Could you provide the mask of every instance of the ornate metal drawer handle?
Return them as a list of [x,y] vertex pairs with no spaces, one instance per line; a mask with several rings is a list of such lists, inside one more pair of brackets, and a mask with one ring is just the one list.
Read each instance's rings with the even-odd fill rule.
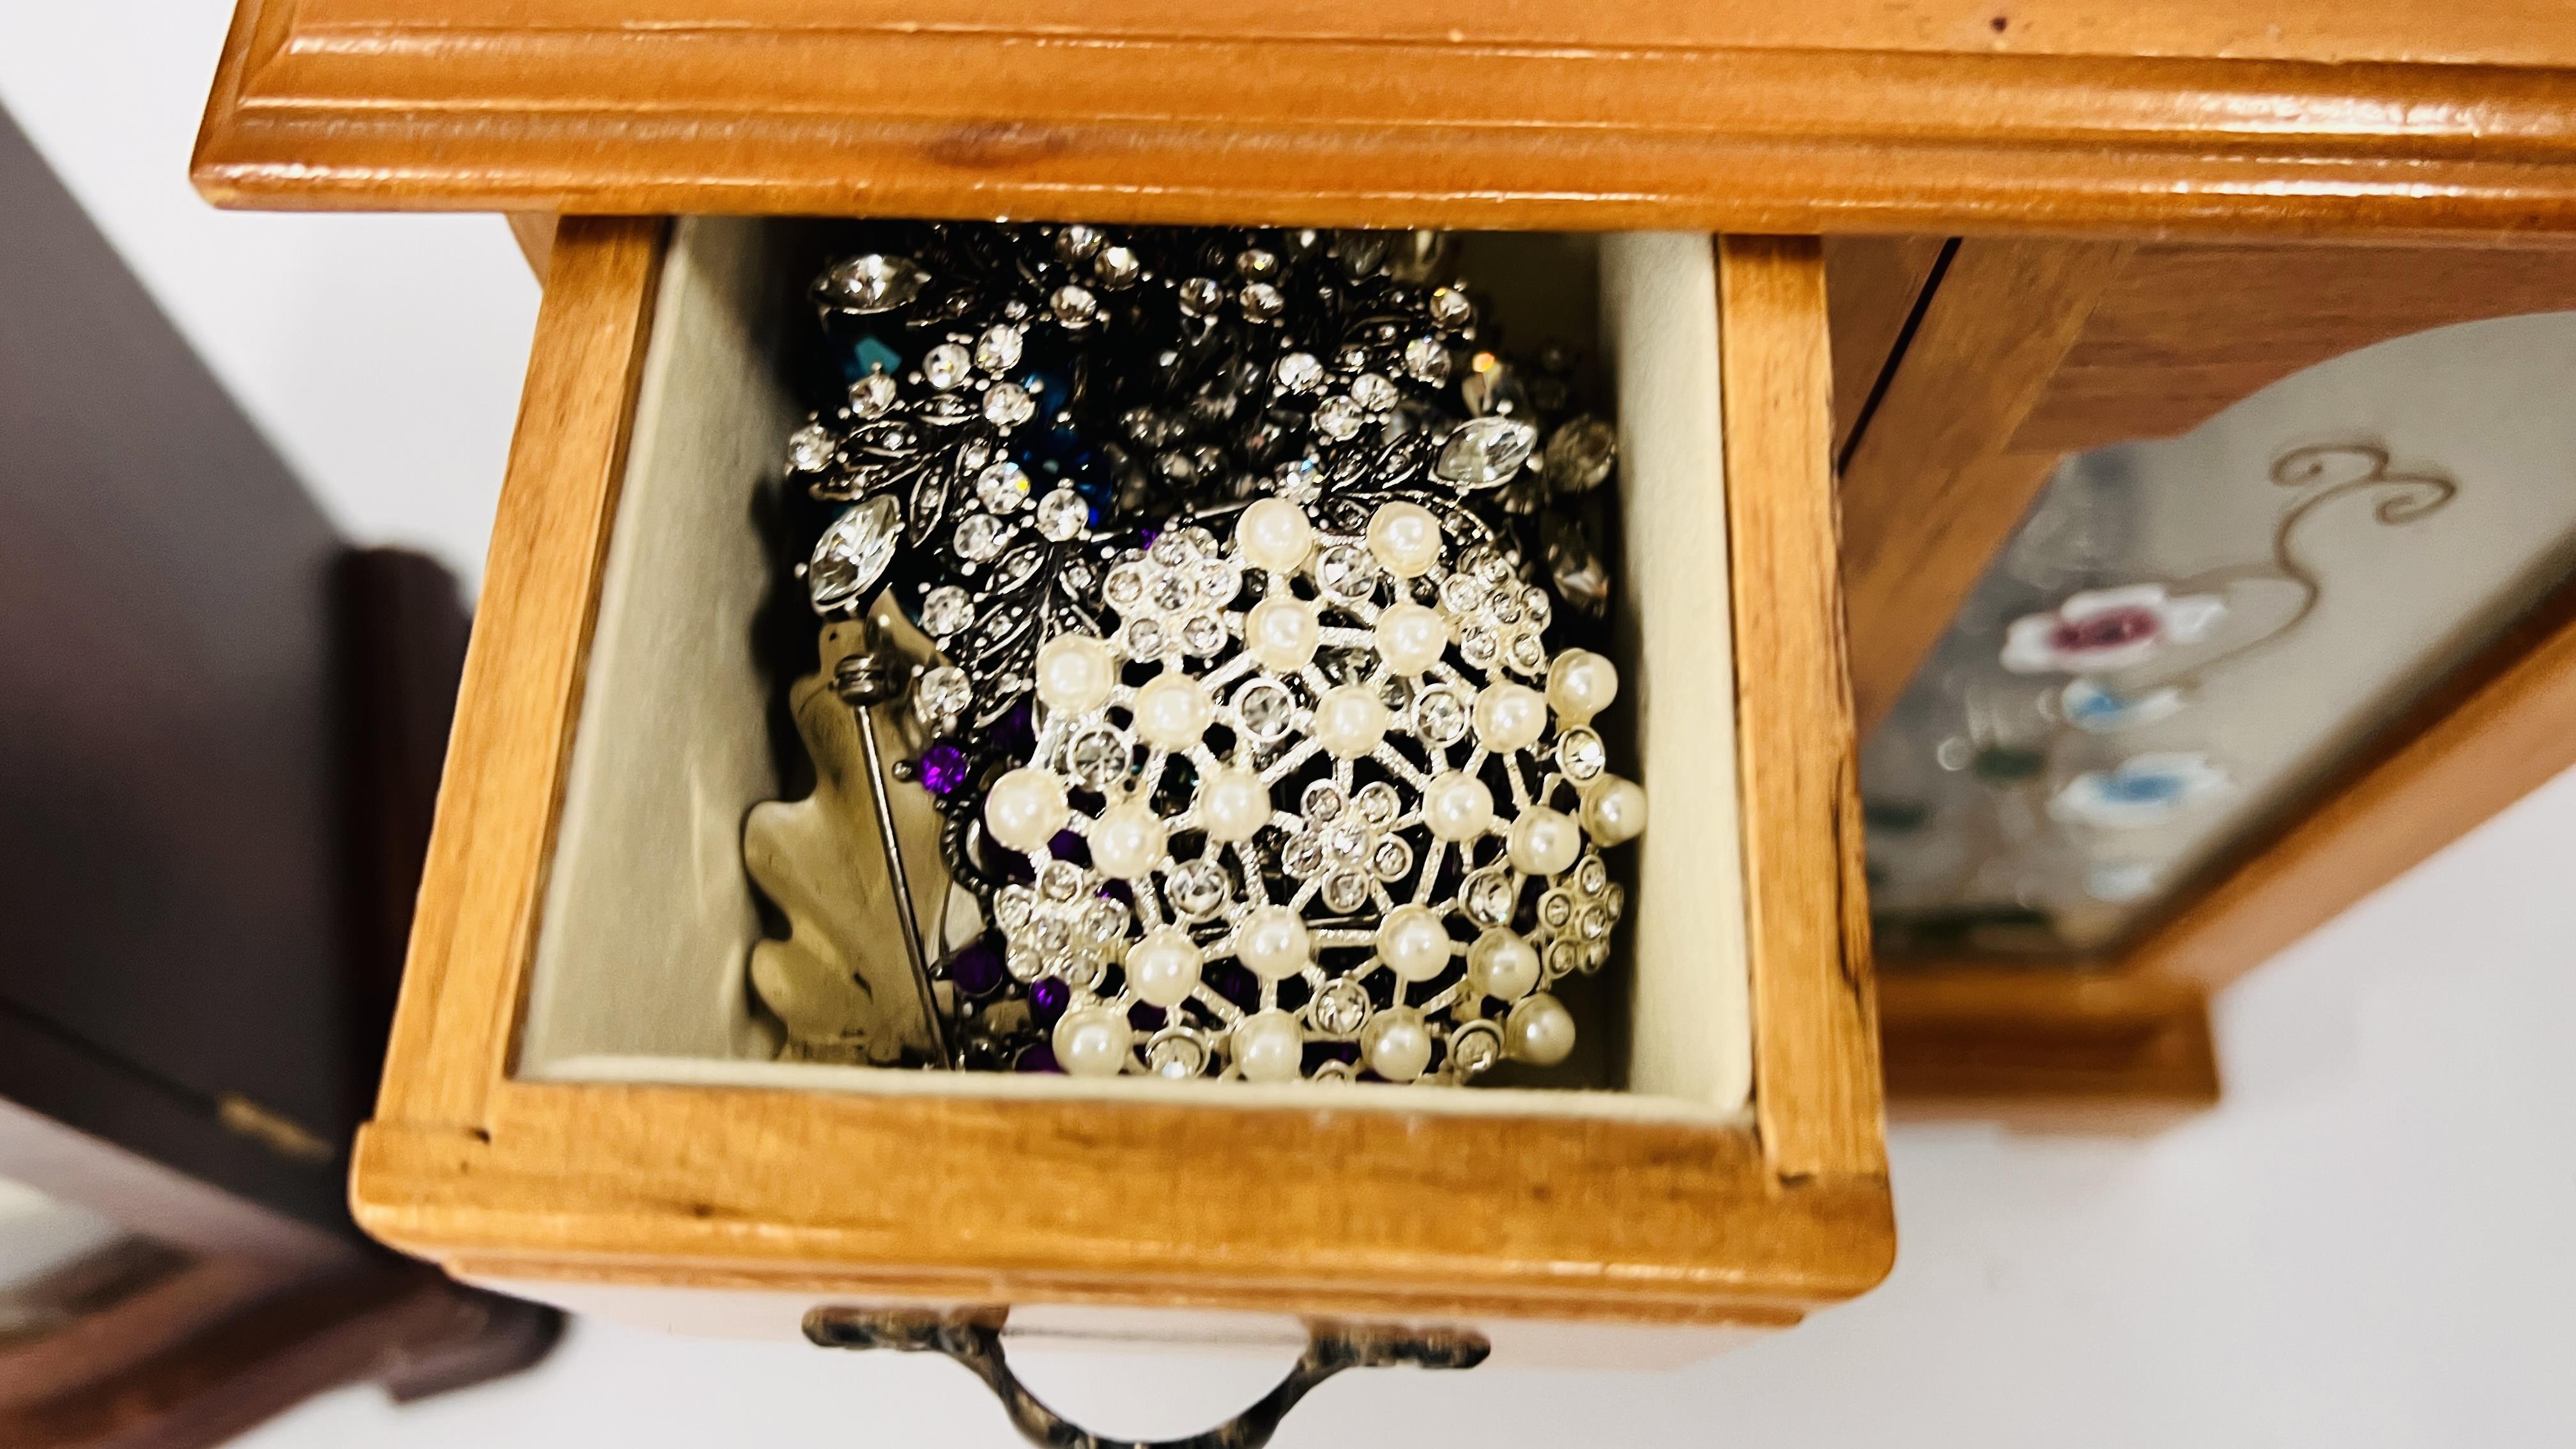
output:
[[1317,1324],[1311,1327],[1307,1348],[1291,1371],[1257,1402],[1227,1422],[1187,1438],[1150,1442],[1107,1439],[1068,1422],[1033,1396],[1010,1370],[1000,1338],[1003,1311],[969,1309],[943,1314],[928,1310],[819,1307],[806,1314],[802,1331],[819,1347],[940,1352],[971,1371],[994,1392],[1017,1429],[1041,1449],[1256,1449],[1268,1443],[1283,1418],[1311,1389],[1347,1368],[1410,1364],[1426,1368],[1465,1369],[1483,1362],[1491,1348],[1483,1336],[1464,1330]]

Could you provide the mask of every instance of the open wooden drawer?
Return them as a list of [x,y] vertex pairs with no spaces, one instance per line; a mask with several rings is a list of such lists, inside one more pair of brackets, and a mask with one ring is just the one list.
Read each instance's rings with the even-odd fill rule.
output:
[[767,586],[750,515],[788,421],[765,360],[793,310],[771,257],[793,223],[567,219],[557,239],[381,1101],[355,1157],[359,1218],[387,1242],[522,1294],[684,1326],[788,1334],[817,1305],[1197,1308],[1475,1328],[1505,1353],[1572,1353],[1586,1332],[1652,1325],[1687,1353],[1703,1329],[1775,1328],[1875,1284],[1893,1257],[1858,860],[1828,454],[1829,384],[1821,258],[1813,241],[1657,235],[1604,240],[1604,350],[1622,378],[1628,577],[1643,621],[1623,663],[1639,697],[1639,749],[1666,843],[1637,867],[1634,1014],[1615,1093],[1104,1083],[773,1063],[742,998],[740,954],[759,930],[733,849],[747,804],[775,786],[757,726],[767,703],[740,626]]

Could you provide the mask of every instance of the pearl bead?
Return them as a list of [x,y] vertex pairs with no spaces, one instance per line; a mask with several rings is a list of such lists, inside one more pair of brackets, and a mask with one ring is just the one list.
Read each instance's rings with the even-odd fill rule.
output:
[[1195,678],[1174,670],[1155,676],[1137,691],[1133,704],[1134,727],[1138,736],[1150,745],[1169,750],[1184,750],[1199,743],[1213,718],[1213,705],[1204,689]]
[[1431,1035],[1418,1012],[1406,1007],[1396,1007],[1376,1013],[1362,1030],[1361,1047],[1366,1066],[1391,1082],[1410,1082],[1420,1077],[1428,1064],[1432,1045]]
[[1508,853],[1512,866],[1526,875],[1553,876],[1571,867],[1581,847],[1581,833],[1575,821],[1564,813],[1545,807],[1535,807],[1520,815],[1510,827]]
[[1429,829],[1436,838],[1453,843],[1472,839],[1488,831],[1493,817],[1493,800],[1489,788],[1476,778],[1457,771],[1445,771],[1433,777],[1425,790],[1424,811]]
[[1616,666],[1606,657],[1590,650],[1570,649],[1557,656],[1547,675],[1547,696],[1561,720],[1568,724],[1582,724],[1609,707],[1618,694],[1619,682]]
[[1168,833],[1162,820],[1146,804],[1130,802],[1109,807],[1088,829],[1088,842],[1093,864],[1101,873],[1116,879],[1134,880],[1146,877],[1165,854]]
[[1070,1075],[1081,1077],[1106,1077],[1116,1075],[1128,1064],[1134,1033],[1123,1015],[1106,1007],[1090,1007],[1066,1013],[1053,1030],[1051,1043],[1059,1066]]
[[1452,954],[1452,941],[1439,914],[1425,906],[1408,904],[1396,907],[1385,915],[1375,936],[1379,958],[1402,980],[1414,982],[1430,980],[1447,968]]
[[1246,648],[1265,669],[1281,672],[1298,671],[1314,657],[1319,635],[1319,623],[1313,607],[1301,600],[1273,595],[1252,607],[1245,619]]
[[1277,573],[1292,573],[1302,566],[1313,547],[1313,530],[1302,508],[1282,498],[1265,498],[1249,506],[1237,520],[1236,539],[1246,561],[1257,567]]
[[1301,973],[1312,961],[1311,935],[1298,914],[1287,906],[1267,905],[1252,909],[1237,932],[1236,957],[1243,966],[1266,980],[1279,980]]
[[1230,1037],[1235,1064],[1243,1079],[1255,1082],[1281,1082],[1298,1080],[1302,1076],[1303,1034],[1295,1018],[1285,1012],[1273,1010],[1247,1016],[1233,1028]]
[[1123,961],[1130,987],[1139,998],[1153,1005],[1170,1008],[1190,998],[1200,982],[1203,959],[1201,950],[1184,930],[1167,926],[1152,931],[1130,947]]
[[1049,709],[1071,713],[1089,711],[1105,701],[1116,684],[1117,665],[1110,649],[1099,639],[1088,635],[1062,634],[1049,641],[1037,654],[1035,667],[1037,695]]
[[1472,721],[1481,744],[1497,753],[1525,748],[1536,742],[1546,726],[1546,701],[1535,690],[1509,681],[1491,684],[1479,693],[1472,710]]
[[1571,1014],[1551,994],[1537,993],[1518,1002],[1508,1014],[1504,1026],[1506,1056],[1538,1066],[1551,1066],[1563,1061],[1573,1048],[1577,1031]]
[[1370,552],[1389,573],[1399,578],[1413,578],[1428,572],[1438,561],[1442,545],[1442,533],[1438,518],[1420,504],[1392,502],[1381,505],[1373,514],[1366,529],[1366,541]]
[[1211,840],[1229,844],[1251,838],[1271,819],[1272,807],[1268,788],[1253,770],[1223,765],[1207,773],[1201,780],[1196,803],[1199,824]]
[[1507,928],[1498,927],[1485,930],[1469,949],[1467,975],[1469,985],[1483,995],[1513,1001],[1527,994],[1538,983],[1541,967],[1540,956],[1525,938]]
[[1031,766],[1011,770],[997,780],[987,795],[984,813],[986,832],[1000,847],[1019,852],[1033,851],[1048,843],[1067,823],[1070,812],[1063,784],[1052,772]]
[[1433,666],[1443,655],[1449,641],[1448,624],[1436,611],[1414,602],[1400,602],[1382,610],[1374,626],[1377,649],[1391,671],[1401,675],[1419,675]]
[[1616,845],[1635,838],[1646,827],[1647,807],[1645,792],[1636,783],[1615,775],[1605,774],[1596,778],[1584,793],[1581,809],[1581,820],[1586,831],[1598,842],[1605,845]]
[[1389,723],[1389,711],[1376,694],[1365,686],[1345,684],[1325,691],[1314,709],[1313,734],[1325,750],[1336,758],[1349,759],[1369,754],[1381,743]]

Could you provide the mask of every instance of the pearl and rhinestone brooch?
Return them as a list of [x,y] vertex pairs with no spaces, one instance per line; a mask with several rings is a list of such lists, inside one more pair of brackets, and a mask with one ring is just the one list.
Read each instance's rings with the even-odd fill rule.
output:
[[[1578,1026],[1553,987],[1608,963],[1625,896],[1606,855],[1645,827],[1645,792],[1615,771],[1598,719],[1620,692],[1610,658],[1550,640],[1608,607],[1598,536],[1615,449],[1607,423],[1565,410],[1570,365],[1553,351],[1522,367],[1478,347],[1475,305],[1461,284],[1436,284],[1446,245],[1431,234],[1170,231],[1115,237],[1091,228],[935,224],[832,265],[814,288],[849,394],[789,439],[786,476],[832,510],[799,570],[808,601],[829,621],[894,599],[929,655],[903,671],[888,648],[844,669],[843,698],[862,713],[901,706],[918,745],[874,782],[888,860],[953,881],[945,920],[898,922],[909,950],[869,957],[912,977],[864,997],[929,1002],[930,1025],[853,1021],[848,1032],[938,1042],[936,1065],[1105,1076],[1464,1083],[1508,1060],[1548,1068],[1569,1056]],[[903,861],[885,793],[926,790],[944,819],[938,861]]]

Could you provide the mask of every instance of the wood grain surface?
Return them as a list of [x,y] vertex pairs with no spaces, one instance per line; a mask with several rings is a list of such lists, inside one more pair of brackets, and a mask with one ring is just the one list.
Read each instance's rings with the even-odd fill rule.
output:
[[1190,0],[1118,0],[1081,11],[886,0],[534,0],[243,0],[217,77],[194,164],[199,187],[229,205],[1054,217],[1133,221],[1835,231],[2087,230],[2561,239],[2576,222],[2576,17],[2548,0],[2456,7],[2432,24],[2404,0],[2333,5],[2181,0],[2145,7],[2098,0],[1830,0],[1790,8],[1747,0],[1601,0],[1500,6],[1457,0],[1210,6]]
[[1765,914],[1756,953],[1758,1132],[1728,1122],[989,1098],[514,1081],[507,1071],[581,679],[663,237],[655,223],[571,219],[558,234],[378,1119],[361,1133],[351,1194],[362,1224],[394,1246],[487,1276],[802,1288],[838,1296],[1185,1305],[1315,1313],[1488,1315],[1776,1326],[1875,1284],[1893,1260],[1851,802],[1851,758],[1835,637],[1824,301],[1813,242],[1750,244],[1722,260],[1730,320],[1724,367],[1729,466],[1747,474],[1732,520],[1738,564],[1766,579],[1762,605],[1738,616],[1747,734],[1749,888]]

